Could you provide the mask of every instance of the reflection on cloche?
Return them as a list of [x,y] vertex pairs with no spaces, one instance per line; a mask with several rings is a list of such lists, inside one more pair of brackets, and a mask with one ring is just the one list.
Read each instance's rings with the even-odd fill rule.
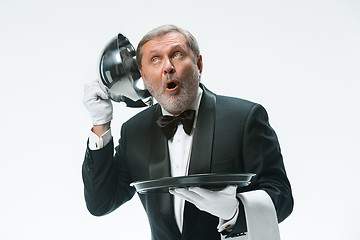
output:
[[118,36],[113,38],[105,47],[101,55],[99,67],[100,80],[100,86],[109,97],[111,99],[116,102],[125,102],[128,107],[143,107],[152,105],[153,99],[148,91],[140,74],[135,58],[135,49],[124,35],[118,33]]

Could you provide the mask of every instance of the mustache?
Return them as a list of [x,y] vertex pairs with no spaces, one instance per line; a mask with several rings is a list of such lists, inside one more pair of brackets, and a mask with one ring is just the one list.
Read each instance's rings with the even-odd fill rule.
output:
[[165,82],[169,80],[177,81],[181,81],[181,79],[180,78],[173,75],[167,75],[163,78],[163,82]]
[[170,81],[172,81],[176,83],[178,85],[182,86],[182,82],[181,78],[171,75],[166,75],[162,80],[162,87],[165,89],[167,87],[167,83]]

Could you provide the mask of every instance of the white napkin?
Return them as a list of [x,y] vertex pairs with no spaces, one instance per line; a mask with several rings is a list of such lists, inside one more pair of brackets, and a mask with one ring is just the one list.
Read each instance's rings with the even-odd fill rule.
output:
[[[276,212],[272,201],[269,195],[264,191],[260,190],[253,191],[236,194],[241,200],[244,206],[248,233],[247,231],[246,235],[233,238],[229,238],[232,240],[280,240],[280,234],[278,226],[278,222]],[[223,235],[221,239],[226,239]]]

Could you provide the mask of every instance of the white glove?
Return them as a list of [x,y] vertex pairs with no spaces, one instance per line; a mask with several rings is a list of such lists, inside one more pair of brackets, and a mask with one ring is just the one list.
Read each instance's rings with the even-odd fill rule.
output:
[[199,209],[207,212],[222,219],[227,220],[231,219],[235,214],[238,208],[239,203],[236,197],[236,186],[231,185],[220,191],[213,191],[202,188],[197,187],[183,188],[176,188],[168,191],[175,196],[182,198],[195,205]]
[[113,117],[113,107],[111,101],[106,94],[100,87],[98,79],[97,80],[86,83],[84,87],[84,97],[83,102],[89,113],[92,119],[93,125],[99,125],[107,123],[111,121]]

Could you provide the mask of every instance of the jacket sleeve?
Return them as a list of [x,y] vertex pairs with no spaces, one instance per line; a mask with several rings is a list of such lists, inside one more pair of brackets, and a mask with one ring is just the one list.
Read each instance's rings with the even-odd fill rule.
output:
[[[256,104],[252,108],[249,114],[245,125],[243,145],[243,157],[244,171],[250,173],[255,173],[256,177],[252,181],[250,185],[244,188],[240,188],[240,192],[256,190],[264,190],[271,198],[275,208],[278,220],[279,223],[291,214],[293,207],[293,200],[291,188],[284,166],[279,143],[275,132],[269,124],[266,110],[260,105]],[[230,237],[235,236],[242,232],[246,231],[246,222],[244,221],[245,215],[240,210],[241,216],[240,214],[231,234],[226,234]],[[240,208],[243,212],[243,207],[241,203]]]
[[84,186],[84,194],[87,207],[90,213],[96,216],[108,214],[133,197],[135,189],[129,185],[131,181],[129,171],[126,162],[122,156],[122,151],[124,151],[123,142],[124,139],[120,139],[119,145],[116,149],[116,153],[114,156],[114,146],[113,141],[111,141],[101,149],[97,150],[91,150],[87,147],[82,168],[82,174]]

